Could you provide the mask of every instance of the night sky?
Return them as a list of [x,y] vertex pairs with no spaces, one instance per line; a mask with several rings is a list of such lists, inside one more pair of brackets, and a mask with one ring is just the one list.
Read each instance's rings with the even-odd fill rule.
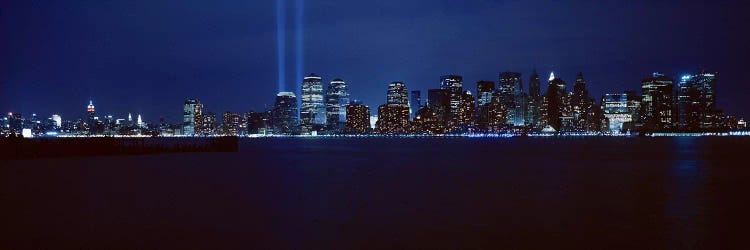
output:
[[[750,105],[747,101],[746,61],[749,55],[748,16],[740,1],[553,1],[494,1],[386,0],[376,1],[316,0],[304,2],[304,72],[320,74],[326,84],[335,77],[347,80],[353,98],[362,100],[374,110],[385,101],[386,85],[392,81],[405,81],[409,90],[438,88],[440,75],[457,74],[464,76],[464,87],[475,93],[477,80],[497,80],[499,71],[521,71],[526,89],[531,71],[536,68],[544,80],[552,70],[572,86],[576,72],[583,71],[591,94],[597,99],[603,94],[640,89],[640,80],[656,70],[675,77],[702,69],[719,72],[717,87],[720,108],[731,114],[750,118]],[[157,122],[161,115],[174,124],[180,120],[184,98],[198,97],[208,110],[216,113],[258,111],[271,107],[278,89],[277,48],[277,14],[275,1],[170,1],[145,0],[111,1],[0,1],[0,112],[38,113],[42,118],[58,112],[65,119],[84,117],[88,99],[93,99],[99,113],[124,118],[128,112],[143,114],[145,122]],[[285,0],[286,89],[292,91],[297,85],[295,38],[297,34],[295,0]]]

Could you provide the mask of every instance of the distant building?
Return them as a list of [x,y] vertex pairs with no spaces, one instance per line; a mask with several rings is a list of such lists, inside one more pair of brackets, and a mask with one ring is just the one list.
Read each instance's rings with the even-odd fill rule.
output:
[[428,89],[428,101],[427,105],[432,116],[433,116],[430,121],[437,124],[429,125],[436,127],[432,130],[436,133],[445,133],[449,126],[451,113],[450,112],[450,98],[451,94],[449,89]]
[[314,127],[323,127],[326,123],[326,107],[324,103],[323,86],[321,79],[321,77],[314,74],[310,74],[303,79],[301,95],[300,120],[300,126],[303,133],[310,133]]
[[[191,136],[195,135],[196,119],[196,114],[201,112],[202,106],[198,99],[186,99],[184,105],[183,109],[183,113],[182,134],[184,135]],[[200,117],[200,114],[197,115]]]
[[346,119],[347,105],[349,105],[350,101],[348,88],[346,82],[338,78],[331,81],[328,87],[326,95],[326,119],[327,129],[333,131],[339,131],[343,130],[346,124]]
[[723,117],[718,109],[716,103],[716,93],[715,89],[716,79],[716,74],[701,72],[700,74],[683,76],[678,86],[678,94],[679,130],[689,132],[698,132],[715,131],[721,128],[720,124]]
[[409,112],[408,106],[392,104],[385,104],[378,107],[377,132],[383,134],[403,134],[408,132]]
[[397,81],[390,83],[388,87],[387,94],[387,105],[395,105],[404,107],[409,108],[408,99],[408,92],[405,83]]
[[370,111],[369,107],[364,105],[360,102],[356,101],[352,101],[346,108],[346,127],[345,132],[349,134],[364,134],[370,132]]
[[62,120],[60,115],[54,114],[53,114],[51,118],[54,122],[54,125],[58,128],[60,128],[62,125]]
[[415,90],[410,92],[411,94],[409,102],[410,112],[410,120],[413,120],[415,116],[418,111],[422,106],[421,97],[421,93],[419,90]]
[[463,90],[462,85],[462,76],[456,75],[445,75],[440,78],[441,89],[448,91],[449,99],[449,105],[447,117],[448,121],[446,125],[448,126],[448,130],[453,131],[460,129],[460,110]]
[[224,112],[222,116],[222,127],[223,133],[224,135],[235,136],[239,134],[241,122],[242,120],[240,115],[235,113],[228,112]]
[[217,129],[217,121],[216,114],[212,112],[204,112],[200,117],[201,124],[200,131],[195,133],[197,134],[204,135],[212,135],[216,133],[217,132],[216,127]]
[[530,77],[529,86],[529,93],[527,103],[527,115],[526,122],[528,126],[535,130],[538,130],[539,125],[541,117],[540,108],[541,107],[543,98],[541,94],[541,88],[540,79],[535,69]]
[[293,92],[279,92],[277,95],[271,117],[273,126],[274,134],[294,134],[297,132],[298,118],[297,99]]
[[499,75],[499,84],[498,91],[500,95],[502,109],[507,124],[513,126],[525,126],[525,105],[523,91],[523,86],[521,77],[521,73],[515,72],[501,72]]
[[267,134],[270,127],[271,116],[271,112],[265,111],[267,112],[245,112],[245,119],[247,123],[246,127],[248,134]]
[[469,90],[463,92],[461,96],[461,100],[459,108],[459,126],[461,132],[472,132],[475,128],[476,122],[475,117],[476,111],[474,98]]
[[577,75],[572,94],[570,98],[570,102],[573,122],[572,126],[572,130],[576,132],[588,132],[594,130],[596,121],[594,119],[593,106],[595,102],[590,96],[586,87],[586,83],[581,72],[580,71]]
[[484,131],[488,131],[490,127],[490,121],[494,114],[491,109],[492,96],[495,91],[495,83],[491,81],[479,81],[477,84],[477,124],[476,124],[479,129]]
[[623,132],[624,124],[632,122],[632,114],[628,106],[628,99],[629,99],[627,94],[605,94],[602,98],[601,104],[604,117],[606,117],[609,123],[609,132],[617,134]]
[[654,73],[652,77],[646,78],[641,81],[642,93],[642,99],[641,104],[642,108],[640,121],[643,123],[643,130],[650,132],[674,132],[677,124],[677,113],[674,95],[674,80],[659,73]]

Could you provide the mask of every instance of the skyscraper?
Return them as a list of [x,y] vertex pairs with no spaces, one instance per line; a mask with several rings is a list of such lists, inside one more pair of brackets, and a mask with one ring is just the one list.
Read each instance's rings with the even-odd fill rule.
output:
[[356,101],[352,101],[346,108],[346,127],[345,132],[351,134],[362,134],[370,132],[370,111],[369,107],[364,105],[360,102]]
[[184,104],[183,111],[183,118],[182,131],[183,135],[191,136],[195,135],[196,113],[196,108],[200,106],[200,103],[198,99],[186,99]]
[[271,112],[245,112],[245,119],[247,123],[246,128],[247,126],[247,134],[266,134],[270,124]]
[[594,102],[591,98],[586,87],[586,83],[581,72],[579,72],[576,78],[571,99],[571,106],[573,121],[573,130],[577,132],[586,132],[590,130],[590,125],[593,119],[593,115],[592,110]]
[[297,99],[293,92],[279,92],[277,95],[271,117],[272,117],[272,122],[274,129],[274,134],[294,134],[296,131],[298,120],[297,113],[298,115]]
[[490,120],[494,115],[491,109],[492,96],[495,91],[495,83],[491,81],[478,81],[477,84],[477,127],[481,130],[485,131],[489,130],[490,124]]
[[387,92],[387,103],[378,107],[378,114],[377,129],[378,133],[389,134],[400,134],[408,132],[407,129],[409,118],[408,91],[404,83],[402,82],[393,82],[389,84]]
[[459,129],[460,117],[460,105],[462,97],[463,88],[462,87],[462,76],[456,75],[445,75],[440,77],[440,81],[441,89],[447,90],[449,95],[448,125],[448,129],[452,131]]
[[326,110],[327,126],[329,130],[336,131],[340,131],[344,129],[346,122],[346,116],[347,106],[349,103],[349,90],[344,80],[338,78],[331,81],[328,87],[326,95]]
[[326,124],[326,107],[324,103],[323,88],[321,77],[314,74],[310,74],[303,79],[301,95],[300,122],[301,128],[303,133],[310,133],[314,128],[312,127],[318,127]]
[[411,94],[409,103],[410,111],[410,120],[413,120],[416,115],[417,111],[422,107],[421,98],[421,92],[418,90],[414,90],[410,92]]
[[641,84],[642,94],[642,101],[641,121],[643,124],[643,129],[648,132],[673,132],[677,123],[677,111],[674,102],[674,82],[671,78],[659,73],[653,73],[652,77],[647,78],[642,80]]
[[466,90],[467,91],[463,91],[459,108],[459,126],[462,132],[472,132],[475,128],[476,123],[475,118],[476,111],[474,98],[471,94],[470,91]]
[[387,104],[392,105],[396,105],[408,108],[408,92],[406,87],[403,82],[396,81],[390,83],[388,87],[387,94]]
[[235,136],[239,134],[241,121],[241,116],[238,114],[230,112],[226,111],[228,112],[223,113],[222,118],[222,127],[223,133],[224,135]]
[[201,118],[201,126],[200,131],[195,134],[207,135],[211,135],[217,132],[216,127],[217,121],[216,114],[212,112],[205,112],[200,116]]
[[54,114],[53,114],[51,118],[54,122],[54,125],[58,128],[60,128],[62,125],[62,120],[60,115]]
[[549,126],[557,132],[562,132],[565,117],[566,117],[565,110],[567,95],[565,92],[566,88],[565,82],[561,79],[554,76],[554,72],[550,74],[550,76],[547,91],[544,97],[542,105],[540,109],[542,114],[540,124],[544,126]]
[[609,123],[609,132],[616,134],[623,132],[624,124],[632,121],[632,114],[628,107],[628,100],[629,98],[627,94],[605,94],[602,98],[601,104],[604,117],[606,117]]
[[541,90],[540,79],[536,70],[534,70],[530,78],[529,85],[529,95],[527,107],[527,117],[526,121],[529,126],[533,128],[538,128],[541,116],[540,109],[542,102]]
[[718,115],[719,111],[716,106],[715,84],[716,80],[716,74],[701,72],[700,74],[683,76],[678,84],[679,130],[687,132],[700,132],[713,131],[720,128],[719,124],[721,119]]
[[523,89],[521,77],[521,74],[516,72],[501,72],[499,75],[499,87],[498,91],[501,99],[501,104],[505,119],[507,124],[513,126],[524,126],[525,124],[524,117],[525,119],[525,108],[523,94]]
[[446,89],[428,89],[428,101],[427,105],[430,109],[431,116],[430,121],[436,123],[431,126],[435,128],[431,130],[435,133],[445,133],[449,126],[450,118],[450,90]]

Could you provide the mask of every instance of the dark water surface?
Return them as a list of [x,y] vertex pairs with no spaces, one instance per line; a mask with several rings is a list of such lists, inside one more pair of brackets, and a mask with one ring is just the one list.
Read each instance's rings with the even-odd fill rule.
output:
[[242,139],[239,153],[203,153],[5,161],[0,160],[1,249],[20,248],[235,248],[465,248],[658,248],[744,248],[750,227],[750,163],[750,138],[515,138],[491,139],[458,138]]

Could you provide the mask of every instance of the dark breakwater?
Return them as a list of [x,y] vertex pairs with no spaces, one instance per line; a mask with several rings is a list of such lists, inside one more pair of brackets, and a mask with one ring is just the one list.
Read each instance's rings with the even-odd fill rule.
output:
[[48,138],[36,139],[14,138],[0,138],[0,158],[7,159],[24,159],[47,158],[92,156],[117,155],[134,155],[176,153],[209,152],[238,152],[238,137],[185,138],[138,138],[90,137],[88,138]]

